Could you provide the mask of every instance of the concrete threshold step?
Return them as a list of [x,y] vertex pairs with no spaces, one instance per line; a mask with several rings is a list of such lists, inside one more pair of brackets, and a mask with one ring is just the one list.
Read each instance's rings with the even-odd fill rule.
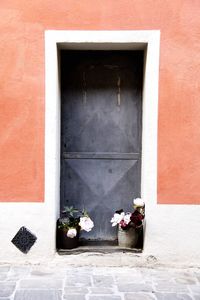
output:
[[108,253],[124,252],[137,253],[142,253],[142,249],[140,248],[127,248],[119,247],[118,245],[110,243],[111,244],[104,242],[106,243],[100,242],[87,242],[86,244],[82,243],[79,247],[71,249],[59,249],[57,250],[59,255],[66,255],[83,253],[88,252],[103,253],[107,254]]

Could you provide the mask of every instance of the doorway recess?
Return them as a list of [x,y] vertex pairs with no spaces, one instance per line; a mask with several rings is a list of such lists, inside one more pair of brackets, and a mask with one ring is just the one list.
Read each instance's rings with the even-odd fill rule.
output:
[[144,51],[77,51],[61,50],[60,55],[61,89],[61,205],[61,212],[65,206],[72,206],[79,209],[88,211],[95,225],[90,233],[81,232],[80,240],[82,244],[117,244],[117,239],[116,227],[111,226],[110,220],[116,210],[132,211],[132,199],[140,197],[141,189],[141,172],[142,108],[143,64]]
[[[56,225],[56,220],[59,216],[60,212],[60,155],[61,151],[60,147],[61,143],[61,106],[60,71],[60,50],[77,51],[97,51],[101,50],[106,51],[142,51],[144,55],[143,82],[142,97],[142,114],[141,118],[142,130],[141,147],[142,151],[141,156],[141,180],[140,185],[141,197],[146,199],[146,218],[148,218],[151,210],[156,202],[157,180],[157,114],[158,92],[159,46],[160,31],[61,31],[50,30],[45,32],[45,87],[46,95],[45,118],[45,201],[47,208],[47,213],[52,216],[52,221]],[[118,90],[118,94],[116,97],[116,106],[122,106],[122,100],[119,96],[119,79],[117,84]],[[82,95],[82,102],[87,101],[86,95]],[[55,246],[55,237],[52,232],[52,241]],[[64,151],[65,155],[69,155],[68,151]],[[148,237],[148,227],[147,229],[147,239]]]

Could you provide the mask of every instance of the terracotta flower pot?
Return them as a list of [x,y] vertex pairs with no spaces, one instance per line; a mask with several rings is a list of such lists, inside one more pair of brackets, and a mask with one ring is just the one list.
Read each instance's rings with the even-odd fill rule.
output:
[[138,239],[138,231],[134,228],[132,228],[132,227],[127,230],[124,230],[120,228],[122,227],[118,227],[118,244],[120,247],[129,248],[134,248],[136,246]]

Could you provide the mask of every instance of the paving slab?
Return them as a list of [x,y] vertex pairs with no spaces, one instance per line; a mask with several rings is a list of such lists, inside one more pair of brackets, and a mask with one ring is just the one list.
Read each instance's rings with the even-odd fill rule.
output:
[[111,275],[107,275],[103,274],[105,275],[93,275],[93,282],[94,286],[99,287],[109,287],[113,285],[114,283],[113,277]]
[[92,286],[91,285],[91,277],[85,274],[83,275],[78,274],[76,275],[67,275],[65,281],[65,286],[84,287]]
[[86,294],[80,295],[82,294],[68,294],[70,295],[66,294],[68,295],[64,295],[64,299],[69,300],[86,300],[85,295]]
[[62,295],[61,291],[49,290],[17,290],[14,297],[14,300],[62,300]]
[[0,281],[3,281],[7,279],[7,273],[0,273]]
[[171,292],[188,293],[189,292],[188,288],[185,284],[181,284],[177,283],[178,284],[172,283],[170,283],[166,281],[167,282],[163,282],[161,283],[155,284],[155,290],[158,291],[167,292]]
[[10,270],[10,266],[0,265],[0,273],[4,272],[3,273],[10,271],[8,270]]
[[190,285],[188,286],[189,290],[192,290],[190,291],[194,294],[200,295],[200,285],[199,284],[197,285]]
[[147,293],[128,293],[124,295],[124,299],[127,300],[154,300],[156,299],[154,295]]
[[93,294],[102,294],[106,295],[107,294],[111,294],[115,293],[114,289],[113,288],[105,287],[91,287],[93,288],[89,288],[90,293]]
[[117,296],[111,295],[107,296],[109,295],[104,296],[106,295],[91,295],[87,298],[90,300],[122,300],[121,296]]
[[15,289],[16,285],[16,283],[14,282],[0,282],[0,297],[7,297],[11,296]]
[[155,295],[157,300],[194,300],[191,298],[192,297],[186,294],[170,293],[156,293]]
[[39,278],[41,279],[24,279],[19,282],[19,288],[22,289],[62,289],[63,283],[63,281],[62,280],[54,279],[48,278],[50,279]]
[[65,296],[67,293],[67,295],[74,294],[79,294],[83,295],[84,293],[84,295],[88,293],[88,289],[90,288],[84,287],[80,287],[68,286],[64,288],[64,292]]
[[94,300],[200,300],[200,270],[197,268],[191,269],[154,268],[104,267],[92,267],[94,266],[78,267],[56,266],[52,267],[44,266],[25,266],[4,266],[0,267],[0,300]]
[[152,292],[153,290],[152,286],[151,285],[143,284],[127,283],[128,284],[124,283],[122,284],[120,284],[119,283],[118,288],[120,292]]

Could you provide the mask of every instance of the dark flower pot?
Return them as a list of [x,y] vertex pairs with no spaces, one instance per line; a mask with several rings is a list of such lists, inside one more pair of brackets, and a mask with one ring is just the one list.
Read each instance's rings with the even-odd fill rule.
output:
[[77,236],[73,237],[74,238],[69,238],[67,235],[67,231],[69,231],[65,228],[59,228],[57,231],[57,248],[64,249],[70,249],[77,248],[79,245],[79,233],[77,230]]

